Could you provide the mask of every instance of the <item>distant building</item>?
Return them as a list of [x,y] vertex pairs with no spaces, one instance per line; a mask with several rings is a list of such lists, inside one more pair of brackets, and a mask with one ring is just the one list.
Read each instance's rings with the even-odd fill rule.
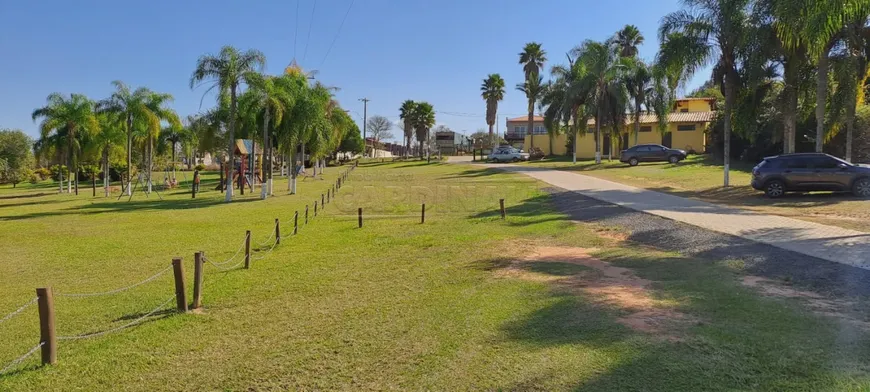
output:
[[[659,144],[696,153],[705,153],[707,146],[707,131],[716,114],[716,100],[712,98],[686,98],[677,100],[673,112],[668,115],[668,130],[663,135],[658,129],[658,120],[654,113],[645,113],[640,116],[640,131],[638,135],[638,144]],[[529,149],[534,138],[534,147],[540,148],[546,155],[566,155],[568,151],[568,135],[562,134],[553,137],[552,145],[553,151],[550,151],[550,138],[544,125],[544,118],[536,115],[533,120],[533,129],[531,133],[527,132],[528,120],[526,116],[507,119],[507,128],[504,137],[508,143],[518,148]],[[627,115],[626,123],[621,131],[619,140],[611,140],[610,129],[601,128],[602,137],[601,152],[603,156],[611,155],[616,156],[621,150],[634,146],[634,116]],[[595,119],[587,121],[586,134],[580,134],[577,143],[577,157],[582,158],[595,158]]]
[[471,143],[470,138],[465,135],[464,134],[452,131],[447,131],[443,132],[435,132],[435,142],[437,150],[443,155],[458,155],[470,151],[471,147]]

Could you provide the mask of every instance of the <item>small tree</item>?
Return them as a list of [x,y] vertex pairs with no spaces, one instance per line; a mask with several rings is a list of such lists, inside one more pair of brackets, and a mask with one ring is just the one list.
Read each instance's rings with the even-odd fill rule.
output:
[[392,139],[393,135],[390,131],[393,127],[393,123],[385,117],[379,115],[375,115],[368,120],[367,126],[371,133],[374,143],[374,148],[376,148],[380,140]]
[[34,162],[32,151],[33,141],[24,132],[17,130],[0,130],[0,182],[5,183],[12,183],[14,188],[20,182],[28,179],[31,175]]

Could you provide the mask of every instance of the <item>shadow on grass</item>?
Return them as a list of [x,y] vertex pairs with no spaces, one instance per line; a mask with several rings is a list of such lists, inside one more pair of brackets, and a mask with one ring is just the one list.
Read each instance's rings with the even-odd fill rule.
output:
[[649,187],[645,189],[687,198],[696,198],[738,207],[743,206],[775,207],[788,208],[799,208],[828,206],[850,201],[861,200],[848,193],[837,192],[788,193],[781,198],[771,199],[765,196],[762,192],[754,190],[751,186],[716,187],[698,190],[687,190],[664,186],[660,187]]
[[31,198],[41,197],[45,196],[54,195],[58,193],[43,192],[38,193],[23,193],[19,194],[7,195],[0,196],[0,200],[18,199]]
[[490,176],[505,173],[505,171],[497,168],[488,167],[490,168],[473,169],[465,170],[461,172],[451,175],[445,176],[440,177],[440,179],[448,179],[471,178],[477,178]]

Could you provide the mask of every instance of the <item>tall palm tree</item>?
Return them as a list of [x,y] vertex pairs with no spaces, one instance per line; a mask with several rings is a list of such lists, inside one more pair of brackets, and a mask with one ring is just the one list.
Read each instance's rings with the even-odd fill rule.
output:
[[601,126],[613,101],[610,95],[621,90],[616,89],[621,85],[622,75],[627,68],[628,60],[620,58],[618,52],[610,44],[588,40],[580,46],[573,49],[572,53],[586,70],[586,75],[581,84],[586,91],[590,102],[595,109],[595,117],[596,127],[595,138],[596,152],[595,157],[596,163],[601,163]]
[[179,145],[186,139],[185,128],[170,126],[162,129],[159,136],[158,149],[158,153],[160,153],[164,150],[164,146],[169,147],[172,167],[172,176],[173,180],[176,180],[176,157]]
[[486,119],[489,129],[489,140],[492,147],[494,147],[497,139],[493,134],[493,127],[497,120],[498,103],[504,99],[505,91],[505,82],[500,75],[496,74],[489,74],[482,84],[480,89],[482,98],[486,101]]
[[716,63],[716,68],[720,70],[723,81],[725,100],[723,119],[724,157],[724,186],[729,186],[730,157],[732,113],[740,84],[738,71],[739,51],[745,40],[747,25],[749,0],[681,0],[686,9],[667,14],[662,20],[659,31],[660,41],[665,42],[672,33],[680,34],[686,39],[674,41],[662,48],[669,56],[683,58],[686,69],[690,74],[706,63]]
[[[588,117],[587,112],[587,104],[589,89],[585,84],[588,80],[585,65],[577,61],[568,54],[568,66],[558,65],[551,68],[551,75],[555,78],[541,100],[544,110],[544,124],[549,133],[553,129],[570,130],[573,141],[573,163],[576,163],[577,137],[586,135],[586,130]],[[558,126],[561,121],[562,126]]]
[[429,155],[429,149],[428,140],[430,128],[435,125],[435,115],[433,106],[427,102],[418,102],[414,112],[414,127],[417,139],[420,147],[419,151],[421,159],[423,156],[423,146],[426,145],[427,160]]
[[642,111],[641,106],[646,102],[648,90],[652,87],[652,73],[649,67],[642,60],[634,58],[631,63],[624,80],[627,91],[633,102],[631,109],[631,113],[634,118],[634,143],[636,146],[639,142],[640,118]]
[[533,120],[535,105],[542,96],[544,92],[545,88],[542,77],[540,76],[535,76],[535,77],[520,84],[516,84],[516,89],[522,92],[526,95],[528,102],[528,133],[530,136],[530,148],[534,148],[534,143]]
[[400,118],[403,122],[403,131],[405,139],[405,153],[406,155],[410,154],[411,143],[411,139],[414,135],[414,114],[417,104],[412,100],[405,100],[400,107]]
[[541,48],[541,43],[531,42],[525,45],[522,52],[519,55],[519,64],[522,64],[525,76],[526,94],[528,102],[528,109],[527,130],[530,135],[530,147],[534,147],[534,135],[533,131],[534,123],[534,106],[537,100],[540,96],[540,88],[542,84],[539,80],[539,74],[546,61],[546,51]]
[[41,136],[45,138],[62,132],[66,134],[67,153],[69,168],[74,176],[76,184],[76,192],[78,187],[78,153],[81,149],[79,138],[99,131],[99,123],[94,112],[94,102],[83,95],[77,94],[71,94],[68,99],[59,93],[51,93],[47,99],[47,105],[32,112],[32,120],[42,119],[40,130]]
[[[266,59],[262,52],[252,49],[242,52],[231,46],[224,46],[218,55],[204,55],[199,58],[195,69],[190,80],[191,89],[195,88],[197,83],[206,81],[212,84],[208,91],[218,87],[220,95],[229,94],[230,98],[228,133],[229,133],[228,150],[229,163],[231,167],[234,163],[235,132],[238,90],[242,84],[247,84],[248,80],[264,68]],[[232,175],[227,177],[226,202],[232,201]]]
[[[270,124],[277,124],[281,122],[287,105],[292,105],[294,99],[274,81],[278,78],[256,74],[251,78],[248,90],[242,94],[240,101],[245,102],[241,106],[245,107],[246,117],[250,122],[256,123],[258,119],[262,119],[263,155],[261,162],[271,162],[271,137]],[[261,168],[264,174],[265,185],[261,187],[261,198],[265,199],[268,194],[272,194],[271,185],[271,170],[265,166]],[[252,178],[254,168],[252,167]]]
[[152,116],[144,128],[146,132],[147,152],[146,172],[148,180],[147,185],[147,191],[149,194],[152,190],[152,178],[154,147],[154,142],[160,135],[162,122],[167,122],[171,128],[178,132],[182,127],[179,117],[173,109],[165,106],[174,99],[171,94],[150,92],[145,98],[144,105],[146,112]]
[[619,31],[618,31],[613,39],[615,45],[619,47],[621,57],[636,57],[638,53],[638,48],[644,41],[644,37],[636,26],[632,25],[626,25]]

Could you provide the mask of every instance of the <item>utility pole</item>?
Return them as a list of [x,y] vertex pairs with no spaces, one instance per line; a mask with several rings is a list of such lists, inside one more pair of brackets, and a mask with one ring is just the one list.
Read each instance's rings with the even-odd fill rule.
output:
[[366,154],[367,142],[366,138],[367,122],[367,104],[370,100],[367,98],[362,98],[358,100],[364,102],[364,129],[363,133],[364,147],[364,151],[363,155],[365,158]]

